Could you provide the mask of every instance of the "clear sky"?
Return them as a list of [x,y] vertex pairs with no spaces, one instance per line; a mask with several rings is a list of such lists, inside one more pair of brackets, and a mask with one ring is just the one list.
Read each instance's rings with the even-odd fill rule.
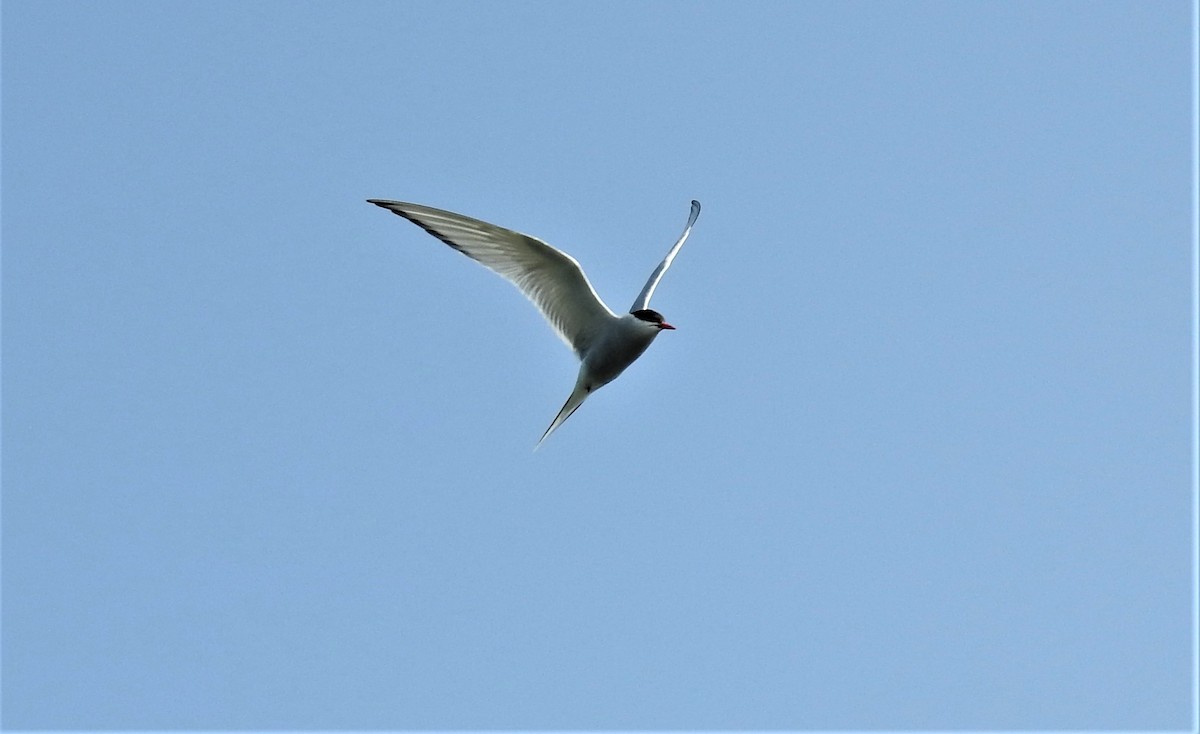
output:
[[[1190,383],[1191,3],[1179,2],[428,2],[4,2],[3,14],[3,723],[6,728],[651,729],[1186,729],[1192,722]],[[575,359],[513,287],[396,216],[364,203],[372,196],[431,204],[533,234],[574,254],[611,307],[625,310],[700,199],[704,212],[652,303],[676,326],[534,453],[532,447],[574,384]]]

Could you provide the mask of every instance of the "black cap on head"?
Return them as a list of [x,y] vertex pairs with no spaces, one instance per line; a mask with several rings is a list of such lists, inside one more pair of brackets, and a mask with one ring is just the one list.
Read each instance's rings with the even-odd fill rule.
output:
[[662,324],[664,321],[664,317],[659,313],[651,309],[639,309],[630,313],[640,320],[656,324]]

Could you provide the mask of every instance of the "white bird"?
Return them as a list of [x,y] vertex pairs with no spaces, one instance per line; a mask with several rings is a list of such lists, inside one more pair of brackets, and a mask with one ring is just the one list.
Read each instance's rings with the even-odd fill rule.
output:
[[574,350],[581,363],[574,389],[538,442],[537,447],[578,409],[591,393],[614,379],[642,354],[661,331],[675,329],[658,312],[647,308],[655,289],[689,235],[700,211],[700,204],[693,199],[689,218],[681,235],[651,275],[627,314],[617,316],[598,296],[576,260],[539,239],[466,216],[417,204],[370,198],[369,202],[407,219],[451,247],[486,266],[512,283],[535,304],[563,341]]

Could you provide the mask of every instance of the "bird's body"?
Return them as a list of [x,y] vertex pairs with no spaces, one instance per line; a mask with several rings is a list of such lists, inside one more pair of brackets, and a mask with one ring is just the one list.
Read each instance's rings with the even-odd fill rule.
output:
[[371,199],[367,201],[402,216],[450,246],[505,277],[532,300],[562,339],[574,350],[581,363],[574,390],[539,441],[539,445],[579,407],[593,391],[615,379],[644,352],[662,330],[674,329],[659,313],[648,308],[649,301],[662,276],[689,235],[701,208],[695,200],[684,232],[649,279],[629,313],[617,315],[597,296],[577,262],[570,256],[533,237],[455,213],[410,203]]
[[581,357],[580,374],[589,376],[589,385],[594,389],[609,383],[617,377],[645,351],[665,327],[645,321],[630,314],[625,314],[612,320],[595,342]]

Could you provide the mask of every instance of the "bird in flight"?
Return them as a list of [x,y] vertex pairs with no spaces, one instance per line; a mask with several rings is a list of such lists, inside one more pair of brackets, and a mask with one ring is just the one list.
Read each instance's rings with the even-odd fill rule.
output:
[[698,201],[692,200],[690,214],[683,232],[645,284],[628,313],[618,316],[600,299],[575,259],[537,238],[459,214],[422,205],[373,198],[367,201],[407,219],[438,239],[507,279],[534,303],[562,340],[574,351],[581,363],[575,385],[567,400],[537,443],[537,447],[572,415],[591,393],[615,379],[646,350],[661,331],[676,329],[648,305],[656,287],[688,237],[701,209]]

